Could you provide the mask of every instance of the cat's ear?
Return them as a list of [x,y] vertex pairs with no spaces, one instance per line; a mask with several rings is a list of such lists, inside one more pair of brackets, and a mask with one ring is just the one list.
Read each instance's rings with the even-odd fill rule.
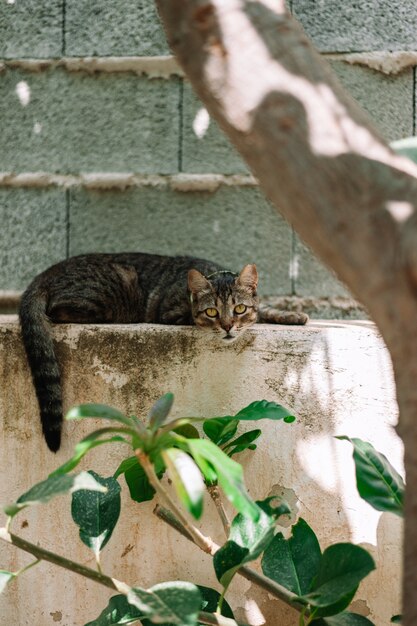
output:
[[258,282],[258,276],[257,269],[255,264],[247,264],[242,270],[239,275],[236,282],[242,286],[256,291]]
[[188,270],[188,287],[192,294],[196,294],[200,292],[210,290],[211,286],[210,282],[198,271],[194,269]]

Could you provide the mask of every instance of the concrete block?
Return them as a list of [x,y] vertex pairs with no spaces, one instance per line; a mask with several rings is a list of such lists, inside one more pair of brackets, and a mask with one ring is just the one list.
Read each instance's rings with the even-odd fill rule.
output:
[[66,8],[65,41],[65,48],[66,54],[74,56],[140,56],[169,54],[169,50],[155,4],[153,0],[78,0],[74,2],[68,2]]
[[126,191],[122,193],[72,190],[70,204],[70,253],[74,254],[92,251],[115,251],[128,250],[164,254],[186,254],[214,260],[231,269],[238,270],[246,263],[256,262],[260,273],[260,292],[265,293],[290,293],[291,283],[289,276],[292,239],[291,229],[264,198],[257,188],[233,188],[221,187],[215,192],[178,192],[167,189],[155,189],[145,187]]
[[24,289],[35,275],[66,256],[66,193],[61,190],[0,189],[0,290]]
[[365,0],[359,2],[332,0],[293,0],[292,6],[294,15],[300,22],[316,47],[320,50],[326,52],[337,52],[379,50],[392,50],[417,49],[417,6],[414,0]]
[[0,157],[0,171],[47,171],[57,173],[73,173],[97,171],[135,171],[145,173],[172,173],[178,171],[179,101],[179,79],[148,79],[130,74],[98,74],[93,76],[82,73],[69,73],[62,69],[36,73],[21,71],[8,71],[0,77],[0,133],[3,143],[7,148]]
[[63,42],[62,24],[63,20],[63,0],[48,0],[48,2],[39,2],[39,0],[3,0],[0,4],[0,58],[14,58],[25,57],[40,58],[57,57],[61,55]]
[[184,172],[197,173],[210,172],[228,174],[249,172],[248,167],[214,120],[210,118],[204,106],[195,95],[189,84],[185,83],[184,87],[183,106],[182,161],[182,168]]
[[294,254],[293,258],[292,271],[294,290],[295,294],[299,296],[330,297],[340,296],[345,297],[352,297],[348,290],[336,277],[333,272],[325,267],[317,258],[309,248],[294,233]]
[[[148,325],[112,326],[55,326],[55,344],[63,376],[64,408],[83,402],[103,402],[144,419],[152,403],[168,390],[176,394],[172,417],[231,415],[255,400],[266,399],[288,406],[298,418],[293,424],[265,420],[256,425],[263,430],[256,450],[235,457],[243,465],[248,491],[255,500],[283,492],[295,511],[313,527],[324,550],[331,543],[349,541],[366,546],[376,561],[376,569],[361,585],[355,600],[374,625],[387,626],[392,615],[400,613],[402,521],[397,516],[373,510],[357,493],[351,446],[333,436],[344,434],[371,442],[401,473],[402,445],[393,428],[397,413],[392,371],[388,353],[373,324],[363,323],[313,323],[301,328],[255,326],[235,344],[218,346],[198,329]],[[99,419],[65,423],[62,449],[55,455],[48,451],[42,439],[36,401],[16,321],[1,320],[0,327],[0,453],[0,502],[9,503],[72,456],[74,444],[95,429],[108,424]],[[129,584],[145,587],[168,580],[185,580],[218,588],[211,559],[151,514],[156,501],[138,505],[129,500],[124,479],[120,479],[123,493],[122,516],[100,559],[103,572]],[[97,618],[112,592],[46,562],[17,578],[0,596],[0,612],[5,625],[80,625]],[[12,531],[26,539],[94,568],[92,553],[80,540],[78,529],[70,518],[70,497],[60,497],[45,505],[24,510],[12,525]],[[296,614],[237,576],[227,596],[233,609],[246,606],[256,610],[257,621],[273,626],[293,626],[299,621]],[[126,445],[114,444],[93,449],[83,460],[79,469],[93,469],[103,476],[112,476],[122,459],[132,454]],[[215,508],[207,497],[200,528],[217,542],[225,542]],[[27,555],[1,542],[1,567],[13,572],[29,562]],[[242,424],[240,433],[255,426]],[[0,526],[7,520],[0,511]]]
[[374,70],[364,67],[350,65],[342,61],[332,61],[331,65],[342,84],[368,114],[376,127],[387,141],[392,141],[400,138],[409,136],[413,134],[413,92],[414,88],[413,69],[410,68],[396,75],[386,75]]

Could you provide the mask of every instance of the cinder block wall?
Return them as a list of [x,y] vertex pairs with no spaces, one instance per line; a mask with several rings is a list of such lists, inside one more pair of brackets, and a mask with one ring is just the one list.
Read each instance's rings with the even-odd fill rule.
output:
[[[0,221],[0,288],[5,308],[5,292],[20,292],[36,273],[66,256],[91,251],[138,250],[171,254],[182,253],[211,257],[233,269],[255,260],[260,271],[262,292],[267,295],[318,298],[350,297],[344,287],[319,263],[264,198],[252,180],[244,163],[207,115],[173,61],[152,0],[0,0]],[[389,141],[415,133],[415,70],[413,53],[398,58],[390,52],[417,50],[417,5],[414,0],[319,1],[293,0],[290,7],[320,50],[326,55],[345,86],[366,110]],[[369,68],[382,61],[389,74]]]

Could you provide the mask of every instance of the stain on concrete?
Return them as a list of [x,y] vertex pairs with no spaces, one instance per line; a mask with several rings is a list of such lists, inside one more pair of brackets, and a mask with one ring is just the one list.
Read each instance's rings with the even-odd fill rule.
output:
[[60,611],[56,611],[54,612],[50,612],[50,614],[52,617],[54,622],[60,622],[62,619],[62,612]]
[[124,558],[127,554],[133,550],[134,546],[132,544],[128,544],[123,551],[121,555],[121,558]]
[[126,385],[128,381],[128,377],[124,374],[107,364],[101,362],[98,357],[94,357],[93,362],[93,368],[97,369],[94,374],[99,376],[107,383],[111,385],[115,388],[119,389]]

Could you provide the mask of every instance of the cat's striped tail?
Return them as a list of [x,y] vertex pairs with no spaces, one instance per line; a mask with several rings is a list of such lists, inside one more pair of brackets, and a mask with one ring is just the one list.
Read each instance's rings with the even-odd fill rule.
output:
[[22,296],[19,313],[23,341],[39,405],[42,428],[49,449],[54,452],[59,449],[61,440],[61,430],[63,418],[62,413],[62,397],[59,366],[56,357],[49,322],[46,313],[47,296],[40,282],[35,279]]

